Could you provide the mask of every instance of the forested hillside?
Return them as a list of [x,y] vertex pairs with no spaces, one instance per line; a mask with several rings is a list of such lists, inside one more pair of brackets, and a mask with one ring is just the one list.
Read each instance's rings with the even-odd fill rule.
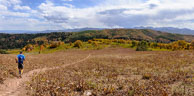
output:
[[155,42],[168,43],[173,42],[171,41],[184,40],[190,42],[193,40],[194,40],[194,36],[190,35],[186,35],[174,34],[157,31],[146,29],[108,29],[104,30],[94,30],[78,32],[58,32],[48,33],[30,34],[0,34],[0,49],[6,49],[23,48],[25,45],[30,44],[36,44],[40,45],[44,43],[49,43],[55,41],[63,41],[67,43],[76,41],[77,40],[87,41],[91,39],[97,38],[106,39],[118,39],[137,40],[142,40]]
[[28,44],[38,44],[40,45],[46,42],[55,41],[63,41],[68,37],[73,34],[71,33],[65,33],[61,32],[57,33],[58,32],[54,33],[48,33],[32,34],[0,34],[0,49],[8,49],[21,48]]
[[157,42],[168,43],[179,40],[184,40],[189,42],[193,40],[194,40],[194,36],[190,35],[184,35],[168,33],[164,32],[156,31],[148,29],[108,29],[106,30],[101,30],[85,31],[77,33],[75,33],[68,38],[69,41],[81,40],[86,41],[90,39],[96,38],[111,39],[122,39],[139,40],[143,40]]

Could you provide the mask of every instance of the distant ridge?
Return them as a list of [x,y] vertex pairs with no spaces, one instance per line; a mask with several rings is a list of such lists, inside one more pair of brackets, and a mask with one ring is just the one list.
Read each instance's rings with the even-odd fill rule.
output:
[[179,34],[190,35],[194,35],[194,30],[188,29],[189,28],[185,28],[179,29],[181,28],[167,27],[135,27],[135,29],[150,29],[158,31],[166,32],[170,33]]
[[44,33],[59,32],[78,32],[90,30],[102,30],[106,28],[77,28],[75,29],[71,29],[57,30],[50,30],[38,31],[24,30],[0,30],[0,33],[15,34],[29,34]]
[[75,34],[68,37],[68,40],[72,41],[81,40],[87,41],[87,40],[95,38],[113,39],[122,39],[139,40],[143,40],[157,42],[169,43],[174,41],[181,40],[189,41],[190,42],[194,40],[194,35],[190,35],[176,34],[166,32],[158,31],[150,29],[133,29],[117,28],[119,29],[114,29],[96,30],[86,31],[78,32]]
[[[0,30],[0,33],[17,34],[29,34],[44,33],[59,32],[78,32],[90,30],[98,30],[111,29],[109,28],[75,28],[77,29],[72,29],[56,30],[49,30],[39,31],[23,30]],[[157,31],[172,33],[177,34],[192,35],[194,35],[194,30],[189,29],[185,28],[181,29],[180,28],[168,27],[133,27],[135,28],[130,28],[131,29],[151,29]],[[124,29],[128,29],[128,28],[124,28]]]

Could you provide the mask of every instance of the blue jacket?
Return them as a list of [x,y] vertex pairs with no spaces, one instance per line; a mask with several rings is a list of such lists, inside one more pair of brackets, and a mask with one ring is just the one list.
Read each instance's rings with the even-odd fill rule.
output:
[[25,56],[23,54],[19,54],[18,56],[17,54],[18,62],[18,63],[22,63],[23,64],[24,59],[25,61]]

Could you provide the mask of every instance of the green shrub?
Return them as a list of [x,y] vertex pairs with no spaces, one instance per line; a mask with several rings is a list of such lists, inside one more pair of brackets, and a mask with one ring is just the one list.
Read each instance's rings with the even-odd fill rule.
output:
[[138,45],[138,42],[133,40],[132,42],[132,46],[130,47],[134,47]]
[[0,50],[0,54],[7,54],[9,53],[4,50]]
[[137,46],[136,51],[148,51],[148,43],[146,41],[142,41],[140,42],[139,42]]
[[74,48],[75,47],[81,48],[83,46],[83,42],[81,40],[77,40],[74,44]]

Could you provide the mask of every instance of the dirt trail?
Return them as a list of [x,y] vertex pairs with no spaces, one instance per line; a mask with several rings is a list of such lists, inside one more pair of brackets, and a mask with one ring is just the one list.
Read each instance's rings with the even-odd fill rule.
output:
[[[4,80],[4,84],[0,85],[0,96],[16,96],[21,95],[19,94],[26,95],[24,94],[25,90],[25,82],[30,81],[30,80],[33,75],[33,74],[38,73],[44,72],[48,70],[51,70],[61,68],[61,66],[57,66],[59,67],[48,68],[36,69],[31,71],[27,73],[24,73],[21,80],[21,78],[15,78],[17,77],[9,79],[8,78],[5,82]],[[91,56],[90,54],[85,58],[76,62],[71,63],[63,65],[62,67],[65,67],[76,64],[80,62],[82,62],[89,58]]]

